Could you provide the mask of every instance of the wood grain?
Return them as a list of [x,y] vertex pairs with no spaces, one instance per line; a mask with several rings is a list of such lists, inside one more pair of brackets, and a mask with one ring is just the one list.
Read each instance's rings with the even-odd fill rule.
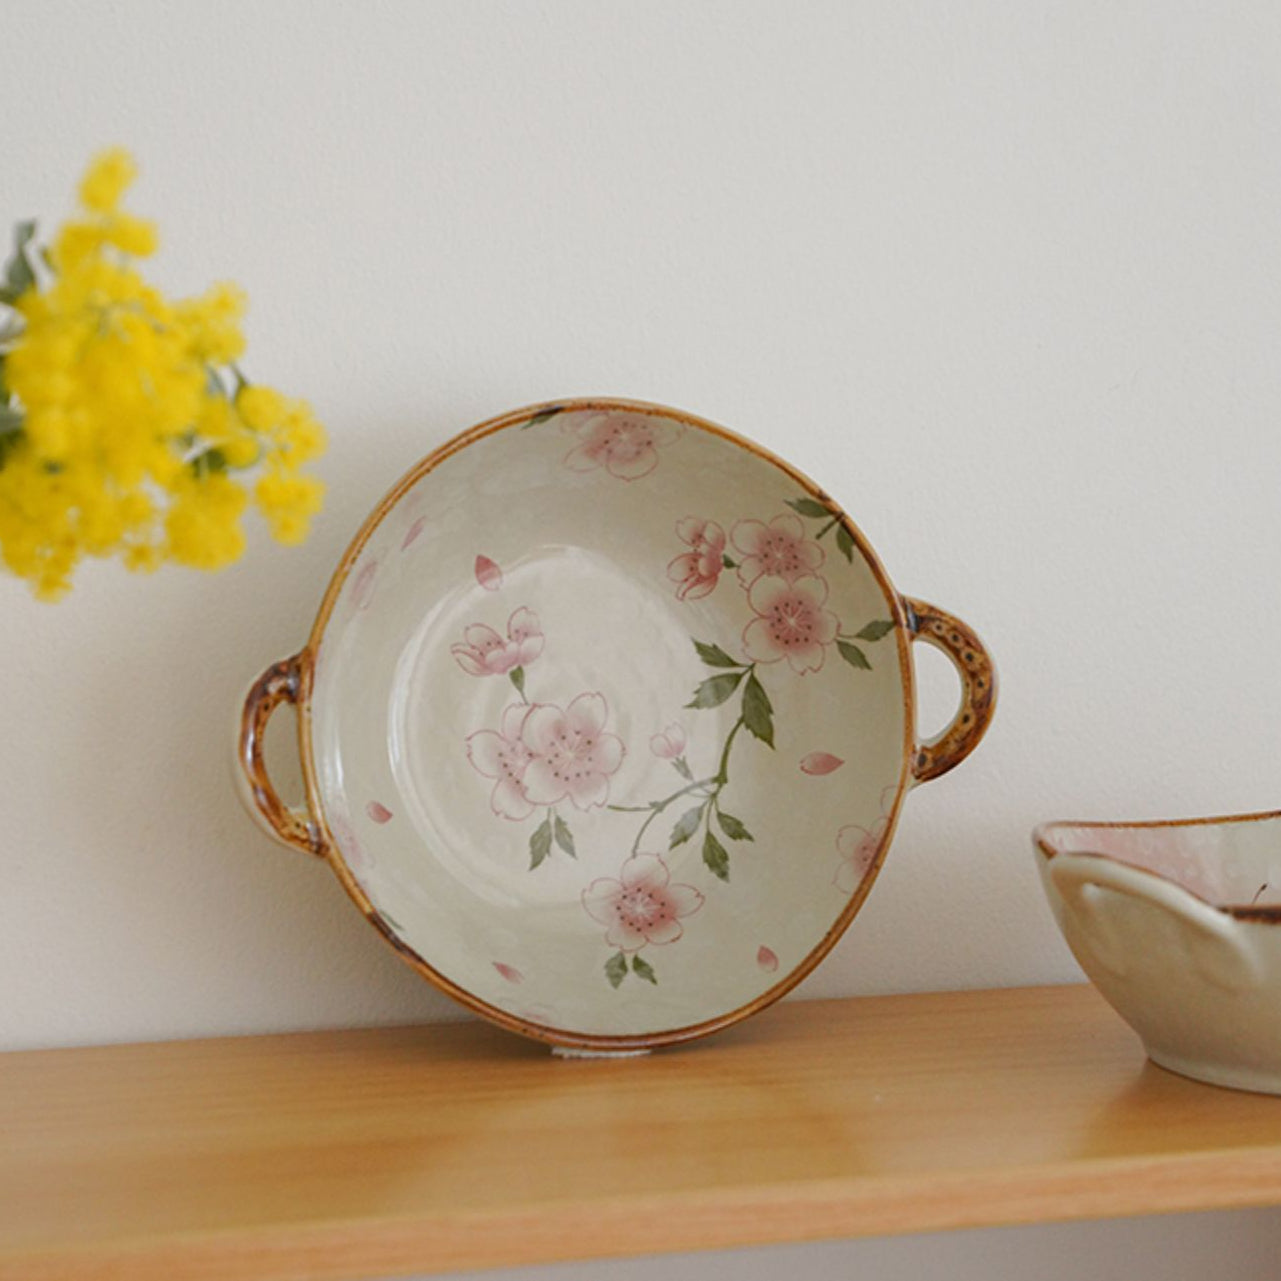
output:
[[570,1061],[476,1023],[18,1053],[0,1056],[0,1279],[10,1281],[358,1278],[835,1237],[1281,1203],[1281,1100],[1187,1082],[1146,1063],[1136,1040],[1088,986],[786,1003],[705,1043],[634,1060]]

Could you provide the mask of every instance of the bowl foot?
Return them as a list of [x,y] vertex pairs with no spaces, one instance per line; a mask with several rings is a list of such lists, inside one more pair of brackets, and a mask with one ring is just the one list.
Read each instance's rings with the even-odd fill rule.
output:
[[632,1058],[639,1058],[650,1054],[651,1050],[646,1048],[617,1050],[594,1050],[563,1046],[552,1046],[551,1050],[552,1056],[567,1059],[592,1060],[602,1060]]

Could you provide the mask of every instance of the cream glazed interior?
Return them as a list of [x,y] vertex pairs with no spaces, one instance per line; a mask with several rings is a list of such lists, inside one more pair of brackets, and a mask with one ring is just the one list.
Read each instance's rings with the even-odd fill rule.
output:
[[799,968],[850,915],[877,871],[906,776],[906,642],[886,580],[837,516],[776,462],[712,430],[645,408],[588,406],[530,416],[476,440],[439,462],[401,493],[350,565],[316,656],[310,724],[320,807],[349,882],[403,946],[472,999],[542,1028],[609,1037],[643,1036],[705,1023],[759,1000]]

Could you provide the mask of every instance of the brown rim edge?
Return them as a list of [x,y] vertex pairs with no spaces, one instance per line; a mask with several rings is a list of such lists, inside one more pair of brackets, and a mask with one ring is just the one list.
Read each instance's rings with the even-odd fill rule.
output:
[[[1092,830],[1148,830],[1231,825],[1281,819],[1281,810],[1166,820],[1112,821],[1090,820],[1055,820],[1039,824],[1033,830],[1032,837],[1035,849],[1049,863],[1059,852],[1050,845],[1048,836],[1059,829]],[[1210,908],[1237,919],[1281,925],[1281,905],[1224,904],[1211,902],[1168,877],[1146,868],[1136,869],[1179,887]],[[1070,852],[1121,863],[1114,856],[1090,849],[1079,849]]]
[[[370,922],[408,964],[437,988],[466,1008],[505,1029],[548,1044],[603,1053],[651,1049],[688,1042],[718,1032],[766,1008],[799,984],[827,956],[862,906],[879,873],[894,834],[910,780],[915,751],[916,700],[909,613],[877,556],[847,513],[810,477],[762,446],[726,428],[684,410],[616,397],[591,396],[545,401],[494,417],[451,438],[427,455],[397,481],[367,517],[340,560],[323,597],[304,650],[306,675],[297,703],[299,749],[309,808],[322,827],[325,856],[348,894]],[[311,697],[315,662],[325,630],[354,562],[393,506],[419,480],[466,447],[547,411],[561,412],[614,409],[665,417],[726,441],[771,464],[830,510],[847,530],[881,590],[893,621],[904,697],[903,738],[900,773],[894,803],[873,862],[845,908],[812,950],[782,979],[745,1005],[701,1022],[659,1032],[610,1035],[572,1032],[528,1021],[483,1001],[439,972],[395,935],[351,876],[328,829],[321,803],[311,743]]]

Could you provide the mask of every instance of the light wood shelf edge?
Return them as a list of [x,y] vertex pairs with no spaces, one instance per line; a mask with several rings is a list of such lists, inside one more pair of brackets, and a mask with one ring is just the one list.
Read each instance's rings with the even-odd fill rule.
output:
[[1281,1203],[1281,1101],[1193,1084],[1145,1064],[1137,1042],[1089,988],[1061,988],[789,1003],[702,1046],[626,1063],[564,1063],[476,1024],[1,1055],[0,1280],[363,1278],[846,1237]]

